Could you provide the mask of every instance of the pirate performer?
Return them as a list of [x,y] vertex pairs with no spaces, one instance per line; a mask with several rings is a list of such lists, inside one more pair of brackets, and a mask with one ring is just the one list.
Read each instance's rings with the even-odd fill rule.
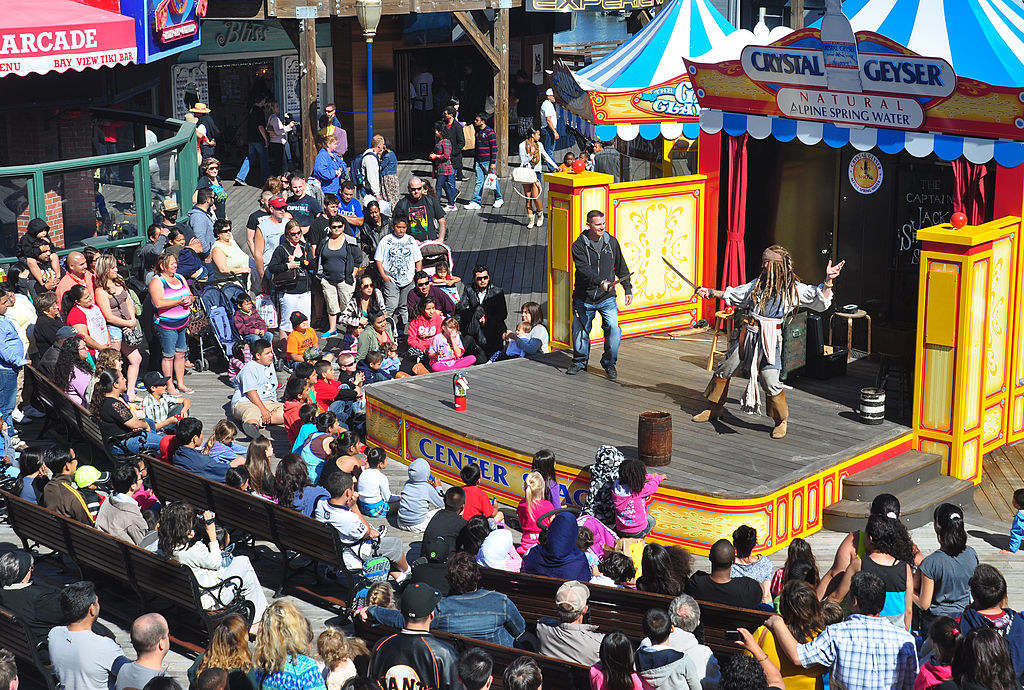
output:
[[[824,311],[831,306],[833,282],[840,273],[846,261],[834,265],[829,261],[826,270],[826,281],[816,286],[803,284],[795,273],[791,254],[782,246],[772,245],[762,253],[762,271],[756,279],[744,285],[728,288],[723,291],[702,287],[695,292],[699,297],[722,299],[726,305],[748,309],[748,315],[741,327],[739,338],[734,342],[717,368],[705,392],[710,408],[692,417],[693,422],[705,422],[720,418],[723,414],[731,377],[741,368],[749,373],[749,382],[740,400],[743,411],[753,414],[765,412],[776,423],[770,434],[773,439],[781,439],[786,435],[789,412],[784,390],[780,382],[784,317],[799,307],[807,307],[816,311]],[[761,386],[767,397],[766,405],[762,409]]]

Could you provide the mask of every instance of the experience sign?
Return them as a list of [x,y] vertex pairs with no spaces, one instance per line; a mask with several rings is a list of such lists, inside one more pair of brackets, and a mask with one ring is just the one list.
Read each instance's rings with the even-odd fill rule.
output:
[[[956,86],[956,76],[952,67],[943,59],[860,52],[859,57],[859,76],[863,91],[914,97],[944,98],[952,94]],[[759,46],[747,46],[742,51],[741,64],[745,74],[755,82],[827,89],[827,74],[822,50],[789,47]]]
[[914,99],[866,94],[847,93],[809,89],[781,88],[776,97],[778,108],[785,115],[791,118],[856,125],[904,129],[919,129],[924,121],[924,112],[920,104]]

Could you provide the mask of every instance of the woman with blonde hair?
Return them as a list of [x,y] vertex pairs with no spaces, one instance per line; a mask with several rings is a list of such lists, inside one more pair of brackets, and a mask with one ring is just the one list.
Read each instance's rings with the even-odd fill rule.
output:
[[520,554],[524,554],[537,544],[541,528],[537,521],[540,516],[555,509],[551,502],[544,498],[546,483],[543,476],[538,472],[530,472],[524,479],[524,497],[517,506],[517,512],[520,522],[522,534],[522,541],[517,550]]
[[117,261],[112,255],[102,254],[96,258],[95,301],[106,321],[111,342],[117,345],[128,361],[127,381],[129,402],[138,402],[139,399],[135,392],[142,356],[137,346],[142,342],[142,331],[139,326],[134,302],[124,280],[118,273]]
[[228,688],[236,688],[257,687],[257,679],[254,672],[251,652],[248,645],[248,627],[243,617],[237,614],[233,614],[226,617],[214,631],[206,651],[199,656],[187,672],[190,683],[194,688],[196,678],[207,669],[218,668],[226,670],[229,678]]
[[358,674],[353,659],[358,656],[369,656],[369,650],[365,642],[359,638],[346,636],[344,632],[336,628],[328,627],[319,636],[317,640],[317,652],[322,664],[321,671],[326,683],[328,690],[340,690],[347,680]]
[[292,602],[280,600],[269,605],[264,613],[256,639],[253,658],[257,680],[257,687],[261,690],[310,690],[327,687],[317,662],[308,655],[313,638],[310,623]]
[[220,161],[212,156],[202,160],[200,167],[200,177],[191,201],[196,204],[199,189],[209,188],[215,201],[214,211],[217,219],[223,220],[227,218],[226,209],[227,193],[219,177]]

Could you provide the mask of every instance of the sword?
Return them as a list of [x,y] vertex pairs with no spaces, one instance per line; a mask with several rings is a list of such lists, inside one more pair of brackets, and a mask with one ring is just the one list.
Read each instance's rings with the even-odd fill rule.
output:
[[696,292],[700,287],[695,284],[690,280],[681,272],[663,255],[661,258],[665,264]]

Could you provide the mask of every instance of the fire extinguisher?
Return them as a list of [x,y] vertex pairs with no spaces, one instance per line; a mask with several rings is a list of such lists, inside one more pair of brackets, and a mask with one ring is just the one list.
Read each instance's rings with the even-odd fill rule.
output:
[[465,376],[461,373],[456,373],[453,377],[453,386],[455,409],[457,411],[465,411],[468,388],[468,382]]

